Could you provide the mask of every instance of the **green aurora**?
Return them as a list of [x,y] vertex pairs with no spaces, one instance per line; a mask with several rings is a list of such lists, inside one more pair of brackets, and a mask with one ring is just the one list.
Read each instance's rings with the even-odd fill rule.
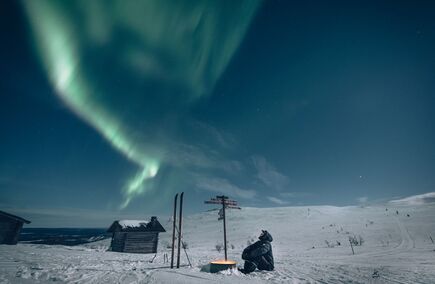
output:
[[[132,199],[150,190],[153,184],[151,180],[157,175],[162,164],[166,162],[171,150],[168,143],[155,143],[160,120],[148,119],[146,112],[153,110],[153,103],[147,104],[148,96],[157,97],[161,96],[172,102],[177,102],[184,110],[192,105],[200,98],[208,95],[223,72],[240,44],[247,29],[259,5],[259,1],[164,1],[160,0],[146,1],[51,1],[47,0],[35,1],[23,1],[29,18],[38,53],[51,83],[57,94],[64,104],[103,136],[112,146],[140,168],[137,174],[127,181],[122,191],[125,196],[120,208],[126,208]],[[157,87],[146,87],[150,85],[135,84],[128,90],[133,79],[122,82],[124,91],[102,85],[100,79],[105,77],[105,72],[93,77],[94,69],[88,55],[90,50],[94,51],[92,58],[101,56],[101,60],[116,62],[109,68],[120,68],[120,73],[127,69],[133,77],[146,82],[157,82]],[[136,108],[145,113],[139,120],[150,127],[145,127],[146,135],[137,135],[138,131],[143,132],[142,125],[128,114]],[[124,33],[129,36],[124,45]],[[117,108],[119,100],[124,108]],[[110,50],[109,55],[105,54],[105,50]],[[117,41],[121,38],[122,44]]]

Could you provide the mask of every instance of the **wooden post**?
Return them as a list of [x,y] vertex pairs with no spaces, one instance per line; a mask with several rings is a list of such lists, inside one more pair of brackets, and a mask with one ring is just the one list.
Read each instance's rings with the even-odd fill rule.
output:
[[176,212],[177,206],[178,192],[175,196],[174,205],[173,223],[173,229],[172,240],[171,257],[171,263],[170,267],[173,268],[174,260],[174,253],[175,239],[176,221]]
[[349,240],[351,247],[353,255],[354,255],[354,251],[351,239],[349,237]]
[[182,218],[183,200],[184,192],[182,192],[180,196],[180,205],[179,218],[179,222],[178,239],[178,246],[177,251],[178,249],[177,260],[177,268],[181,267],[180,266],[180,251],[181,247],[182,229]]
[[190,259],[187,253],[185,244],[182,240],[183,251],[184,250],[186,257],[188,261],[190,267],[192,267],[192,265],[190,261]]
[[227,261],[227,247],[226,230],[226,220],[225,209],[226,205],[224,200],[224,196],[222,196],[222,203],[223,209],[222,207],[223,213],[223,221],[224,237],[224,245],[225,257],[225,261]]

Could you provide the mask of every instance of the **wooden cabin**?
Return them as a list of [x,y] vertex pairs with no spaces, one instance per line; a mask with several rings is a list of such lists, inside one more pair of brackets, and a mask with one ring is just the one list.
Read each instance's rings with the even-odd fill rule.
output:
[[28,224],[31,222],[22,218],[2,211],[0,211],[0,244],[6,244],[13,245],[17,244],[20,232],[24,223]]
[[113,223],[107,231],[112,233],[111,251],[133,253],[157,253],[158,237],[160,232],[166,232],[155,216],[154,215],[149,221],[143,220],[121,220],[113,222]]

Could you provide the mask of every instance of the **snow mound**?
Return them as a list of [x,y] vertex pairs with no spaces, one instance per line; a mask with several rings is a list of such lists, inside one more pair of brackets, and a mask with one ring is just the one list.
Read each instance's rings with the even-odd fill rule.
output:
[[405,205],[420,205],[432,203],[435,203],[435,192],[431,192],[423,194],[407,197],[402,199],[393,200],[389,202],[390,204]]

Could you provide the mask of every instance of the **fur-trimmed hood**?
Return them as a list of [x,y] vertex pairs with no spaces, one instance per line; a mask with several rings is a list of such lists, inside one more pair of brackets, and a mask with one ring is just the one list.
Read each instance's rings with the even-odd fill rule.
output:
[[259,237],[259,238],[261,241],[265,241],[272,242],[273,240],[273,238],[269,232],[265,230],[262,230],[262,233]]

